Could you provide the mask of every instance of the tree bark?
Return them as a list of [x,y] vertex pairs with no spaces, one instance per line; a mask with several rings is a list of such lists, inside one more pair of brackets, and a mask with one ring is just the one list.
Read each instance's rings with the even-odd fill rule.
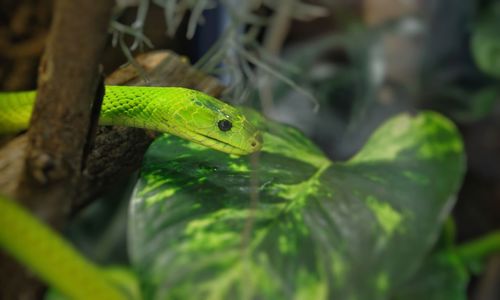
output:
[[[11,168],[15,166],[18,170],[16,177],[11,177],[6,193],[21,202],[44,220],[53,225],[60,225],[64,220],[77,186],[84,160],[83,153],[97,118],[91,114],[95,107],[98,67],[106,42],[108,25],[114,0],[93,1],[83,0],[59,0],[54,3],[54,17],[45,52],[39,70],[38,93],[27,138],[26,151],[18,159],[25,162],[6,166],[0,164],[0,168]],[[2,285],[0,292],[0,299],[36,299],[40,296],[41,286],[30,274],[6,257],[0,257],[0,281]]]

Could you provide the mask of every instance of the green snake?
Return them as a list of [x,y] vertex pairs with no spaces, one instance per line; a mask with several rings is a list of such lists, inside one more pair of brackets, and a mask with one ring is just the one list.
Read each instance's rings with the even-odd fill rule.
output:
[[[102,125],[120,125],[147,129],[172,134],[213,149],[232,154],[243,155],[249,154],[259,150],[262,145],[262,139],[259,131],[235,108],[223,102],[201,92],[189,89],[177,87],[144,87],[122,86],[106,86],[99,122]],[[0,134],[16,132],[27,129],[36,95],[35,90],[25,92],[14,92],[0,93]]]
[[[142,128],[172,134],[216,150],[231,154],[243,155],[252,153],[262,148],[262,138],[260,132],[235,108],[201,92],[185,88],[171,87],[152,87],[106,86],[99,122],[102,125],[121,125]],[[84,258],[67,242],[15,202],[0,196],[0,246],[24,265],[30,269],[48,284],[70,299],[137,299],[125,292],[123,287],[109,279],[104,271]],[[36,91],[0,93],[0,134],[14,133],[27,129],[36,96]]]

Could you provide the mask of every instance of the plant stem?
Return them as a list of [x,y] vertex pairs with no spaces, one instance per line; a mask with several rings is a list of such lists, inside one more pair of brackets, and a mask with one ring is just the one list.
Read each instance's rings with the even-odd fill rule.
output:
[[466,262],[470,261],[475,260],[483,259],[493,253],[500,253],[500,231],[495,231],[477,239],[463,244],[458,246],[456,250],[459,256]]

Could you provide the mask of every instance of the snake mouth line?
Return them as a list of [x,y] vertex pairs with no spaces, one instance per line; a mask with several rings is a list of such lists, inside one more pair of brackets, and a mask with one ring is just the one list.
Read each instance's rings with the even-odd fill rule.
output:
[[[235,146],[223,141],[214,138],[204,134],[193,131],[191,131],[191,134],[202,139],[197,142],[200,144],[210,148],[214,148],[220,151],[225,152],[231,154],[237,154],[242,155],[247,154],[250,152]],[[217,144],[210,144],[206,143],[203,139],[211,141],[213,141]]]

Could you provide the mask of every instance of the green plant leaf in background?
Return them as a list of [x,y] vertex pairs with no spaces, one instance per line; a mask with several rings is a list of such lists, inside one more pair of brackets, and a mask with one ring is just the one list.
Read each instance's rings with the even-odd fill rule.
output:
[[130,208],[129,239],[132,263],[139,276],[145,299],[388,299],[397,289],[406,284],[417,271],[439,235],[443,222],[452,206],[464,172],[464,157],[461,139],[454,125],[439,114],[427,111],[416,115],[401,114],[384,123],[372,136],[360,152],[348,162],[331,162],[307,139],[295,129],[266,120],[254,112],[249,112],[250,117],[264,132],[264,148],[258,157],[236,157],[210,150],[171,136],[164,136],[155,141],[148,151]]
[[417,272],[410,281],[399,288],[394,294],[391,300],[419,300],[423,299],[430,300],[467,300],[467,287],[470,275],[466,267],[463,263],[461,258],[452,252],[434,252],[426,258]]
[[489,75],[496,78],[500,78],[500,32],[498,29],[500,25],[500,3],[493,3],[480,14],[473,31],[471,41],[471,48],[473,56],[479,69]]

